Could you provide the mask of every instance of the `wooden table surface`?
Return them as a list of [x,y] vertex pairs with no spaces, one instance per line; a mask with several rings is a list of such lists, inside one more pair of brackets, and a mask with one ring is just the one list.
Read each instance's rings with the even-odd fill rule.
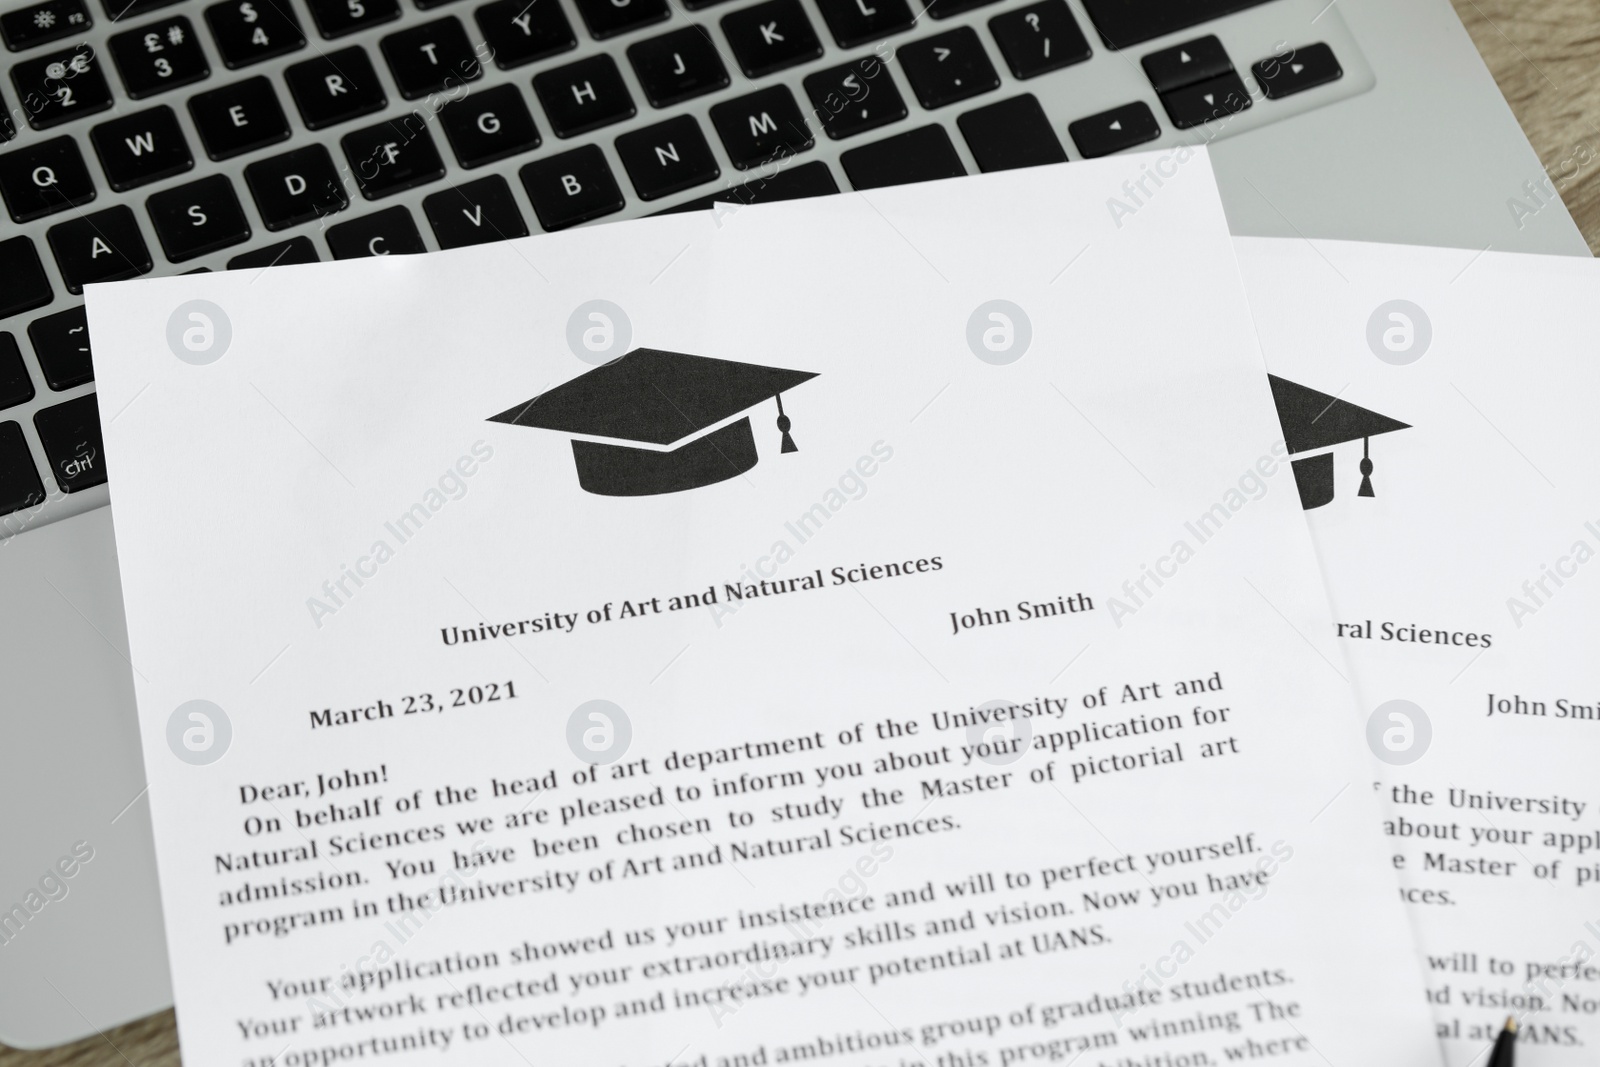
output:
[[[1600,254],[1600,77],[1600,5],[1593,0],[1451,0],[1549,173],[1570,175],[1579,161],[1588,161],[1559,189],[1564,200],[1595,254]],[[173,1012],[168,1011],[68,1046],[39,1053],[24,1053],[0,1047],[0,1067],[176,1067],[180,1063]]]

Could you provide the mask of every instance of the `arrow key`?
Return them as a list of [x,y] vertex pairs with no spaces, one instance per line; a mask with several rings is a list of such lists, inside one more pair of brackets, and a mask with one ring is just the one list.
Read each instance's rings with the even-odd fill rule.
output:
[[1231,61],[1218,38],[1212,34],[1179,45],[1148,54],[1141,61],[1147,75],[1158,93],[1165,93],[1231,72],[1233,68]]
[[1125,150],[1160,137],[1160,127],[1150,108],[1140,100],[1132,103],[1075,121],[1068,126],[1068,131],[1079,151],[1086,158],[1096,158]]
[[1252,72],[1269,100],[1276,100],[1342,78],[1342,68],[1328,45],[1324,43],[1316,43],[1262,60],[1253,65]]
[[1249,93],[1237,73],[1230,70],[1227,74],[1162,94],[1162,101],[1174,126],[1179,129],[1187,129],[1230,116],[1249,109],[1252,103]]

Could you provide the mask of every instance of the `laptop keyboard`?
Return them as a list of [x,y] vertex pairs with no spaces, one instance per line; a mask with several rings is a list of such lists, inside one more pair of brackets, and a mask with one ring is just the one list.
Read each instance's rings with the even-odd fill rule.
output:
[[1214,139],[1299,114],[1371,88],[1371,73],[1336,9],[1318,0],[473,0],[44,0],[0,11],[6,73],[0,92],[0,194],[8,219],[0,252],[0,538],[106,502],[107,477],[81,293],[84,284],[186,270],[264,269],[333,258],[419,253],[644,214],[820,195]]

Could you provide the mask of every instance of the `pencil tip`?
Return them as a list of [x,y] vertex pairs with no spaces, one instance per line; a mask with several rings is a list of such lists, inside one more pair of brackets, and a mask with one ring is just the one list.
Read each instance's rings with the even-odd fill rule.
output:
[[1504,1028],[1506,1032],[1513,1033],[1517,1033],[1518,1025],[1515,1016],[1508,1016],[1506,1020]]

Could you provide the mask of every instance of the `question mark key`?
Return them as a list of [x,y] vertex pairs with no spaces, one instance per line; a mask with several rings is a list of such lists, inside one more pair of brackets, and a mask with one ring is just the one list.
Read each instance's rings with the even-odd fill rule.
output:
[[1064,0],[1043,0],[1037,3],[991,18],[989,26],[1005,60],[1015,77],[1026,79],[1086,60],[1092,54],[1089,44]]

